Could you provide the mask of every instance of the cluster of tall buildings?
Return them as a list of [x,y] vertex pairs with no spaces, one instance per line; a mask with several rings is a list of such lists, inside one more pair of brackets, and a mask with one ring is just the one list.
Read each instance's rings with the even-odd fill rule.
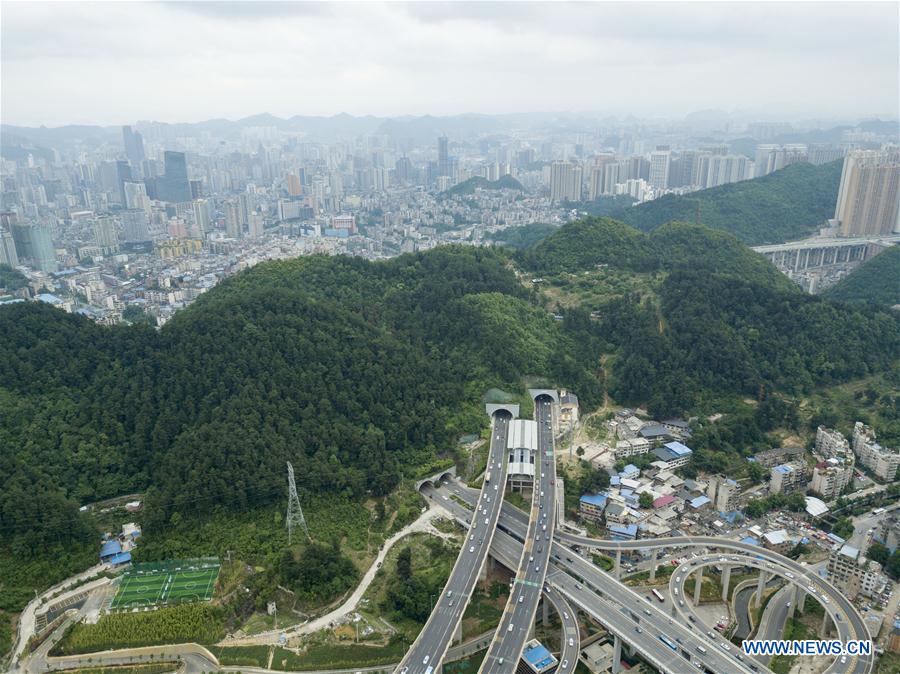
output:
[[858,150],[850,152],[845,158],[832,227],[836,228],[841,236],[864,236],[883,235],[900,231],[900,148],[894,146],[876,150]]

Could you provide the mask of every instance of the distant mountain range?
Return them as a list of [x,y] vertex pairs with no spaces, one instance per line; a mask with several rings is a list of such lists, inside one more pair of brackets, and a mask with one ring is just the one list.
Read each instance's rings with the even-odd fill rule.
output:
[[[395,117],[355,116],[344,113],[331,116],[312,116],[296,115],[285,119],[266,113],[235,120],[219,118],[193,123],[154,123],[171,127],[176,135],[198,135],[205,132],[222,139],[238,139],[243,128],[258,126],[272,126],[285,133],[294,133],[306,139],[321,142],[332,142],[370,135],[386,135],[401,146],[429,144],[439,135],[446,135],[458,142],[467,142],[495,135],[498,139],[509,136],[512,131],[526,129],[546,135],[567,132],[595,132],[599,126],[638,123],[637,118],[617,118],[594,113],[552,112],[524,112],[511,114],[464,114],[448,116],[405,116]],[[0,133],[4,155],[14,147],[61,148],[77,144],[94,147],[107,143],[119,144],[121,140],[121,126],[68,125],[57,127],[30,127],[0,124]],[[785,134],[773,142],[835,142],[849,126],[838,126],[831,129]],[[870,120],[859,124],[860,129],[890,135],[897,135],[897,121]],[[760,141],[750,137],[735,140],[735,151],[743,151]],[[691,124],[704,118],[703,112],[685,117],[685,124]]]

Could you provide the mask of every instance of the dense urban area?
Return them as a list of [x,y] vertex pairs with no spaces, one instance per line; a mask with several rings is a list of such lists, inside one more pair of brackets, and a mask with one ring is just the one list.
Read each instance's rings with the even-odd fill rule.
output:
[[202,2],[104,3],[1,0],[0,99],[0,673],[44,674],[899,674],[900,670],[900,123],[900,5],[893,3]]
[[[866,122],[817,130],[785,124],[693,119],[629,124],[562,117],[434,120],[410,127],[345,121],[261,118],[231,123],[172,125],[144,122],[118,129],[3,129],[2,322],[4,438],[25,451],[4,458],[2,590],[5,646],[11,667],[34,672],[98,664],[144,671],[240,669],[369,671],[604,671],[641,670],[896,671],[900,646],[900,516],[894,510],[899,484],[897,184],[900,167],[895,123]],[[825,636],[872,638],[876,649],[869,657],[743,656],[734,645],[752,636]],[[612,582],[642,603],[637,611],[605,585]],[[849,601],[844,615],[828,606],[830,591]],[[767,551],[802,571],[760,562]],[[627,632],[607,617],[625,611]]]

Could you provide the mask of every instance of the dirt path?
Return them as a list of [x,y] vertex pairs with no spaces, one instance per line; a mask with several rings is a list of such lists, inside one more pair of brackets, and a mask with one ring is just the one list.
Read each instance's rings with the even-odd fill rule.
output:
[[403,538],[413,533],[428,533],[445,539],[452,535],[442,533],[434,527],[432,522],[435,518],[451,516],[437,504],[432,502],[431,507],[416,520],[399,531],[386,541],[379,553],[357,587],[341,606],[311,621],[283,629],[264,632],[255,635],[227,638],[217,644],[223,646],[266,645],[278,643],[281,634],[288,638],[312,633],[328,627],[331,624],[337,622],[355,610],[375,576],[391,547]]

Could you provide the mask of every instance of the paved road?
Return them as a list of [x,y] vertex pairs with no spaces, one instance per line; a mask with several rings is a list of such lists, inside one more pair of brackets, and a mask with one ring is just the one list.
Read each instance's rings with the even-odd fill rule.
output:
[[[754,568],[780,577],[790,584],[794,585],[819,601],[836,626],[838,637],[842,642],[857,638],[856,628],[850,619],[856,610],[843,595],[819,577],[815,567],[802,565],[785,557],[756,546],[748,546],[750,550],[733,551],[726,555],[719,553],[702,555],[679,566],[670,578],[669,591],[676,595],[684,596],[684,585],[690,573],[700,568],[725,564]],[[874,656],[858,657],[847,656],[844,663],[838,657],[826,672],[830,674],[864,674],[872,665]],[[686,618],[693,613],[688,603],[681,600],[676,607]],[[864,624],[859,638],[867,639]]]
[[[465,521],[470,520],[470,527],[449,578],[440,596],[436,600],[431,615],[412,646],[407,652],[397,669],[398,674],[430,674],[438,668],[457,630],[482,568],[486,562],[503,502],[507,467],[507,455],[506,446],[511,415],[505,409],[494,413],[492,418],[491,441],[486,477],[477,501],[475,515],[468,513]],[[445,508],[450,506],[453,502],[449,500],[444,503]],[[453,495],[444,493],[448,498]]]
[[555,519],[555,459],[553,455],[552,400],[548,395],[540,395],[535,400],[535,419],[537,427],[537,453],[534,478],[535,483],[526,538],[509,598],[494,639],[480,667],[480,673],[511,674],[515,672],[525,644],[531,633],[548,566]]
[[[793,589],[789,583],[774,594],[766,606],[761,617],[756,636],[756,640],[773,640],[782,638],[788,615],[789,605],[793,598]],[[754,658],[767,665],[770,660],[770,656],[760,655]]]
[[[752,671],[732,656],[712,647],[709,639],[690,625],[680,625],[654,603],[650,603],[628,588],[570,549],[554,541],[551,556],[553,562],[548,570],[547,582],[558,588],[569,601],[585,611],[609,630],[631,644],[651,663],[666,672],[681,674],[685,671],[685,660],[700,661],[709,671],[718,673],[747,672]],[[499,530],[495,537],[499,544],[508,539],[515,540],[517,561],[527,529],[527,515],[510,505],[505,505],[500,518]],[[459,518],[465,517],[466,510],[454,502],[450,510]],[[473,495],[470,490],[460,489],[460,497],[471,502]],[[663,637],[675,645],[674,649],[664,644],[659,637]],[[492,554],[500,555],[503,551],[492,549]],[[697,649],[702,646],[705,653]]]
[[[869,636],[861,616],[849,600],[836,588],[818,576],[813,567],[803,565],[776,552],[750,544],[724,538],[701,536],[685,536],[633,541],[611,541],[592,539],[559,532],[557,538],[567,544],[584,547],[608,550],[630,550],[659,547],[688,547],[697,546],[738,552],[761,558],[813,583],[818,590],[830,599],[825,609],[834,615],[840,614],[844,625],[838,626],[848,629],[847,638],[867,640]],[[857,657],[855,667],[846,671],[856,674],[865,674],[873,670],[875,659],[874,655]],[[828,672],[838,672],[831,668]]]
[[559,615],[562,628],[562,635],[561,650],[559,658],[560,663],[556,671],[562,674],[568,674],[574,671],[578,661],[578,655],[580,648],[580,633],[575,613],[569,604],[559,591],[545,583],[544,594],[544,600],[551,603]]

